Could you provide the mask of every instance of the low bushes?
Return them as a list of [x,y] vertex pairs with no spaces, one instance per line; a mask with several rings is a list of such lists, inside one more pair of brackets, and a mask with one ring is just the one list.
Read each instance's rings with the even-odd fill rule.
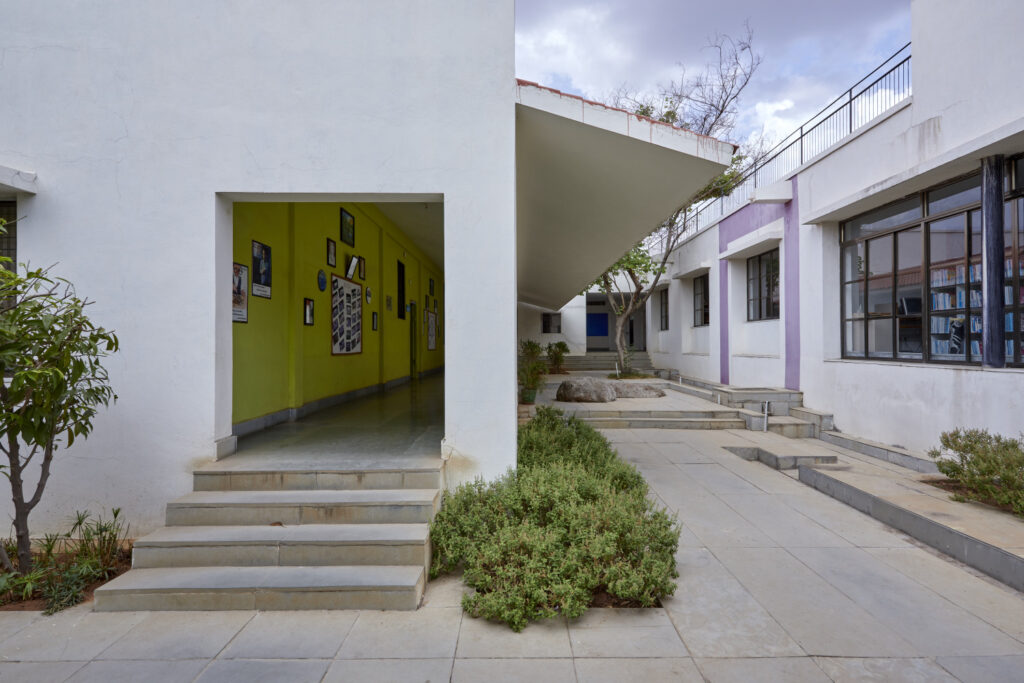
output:
[[652,505],[646,496],[647,485],[636,469],[620,460],[605,439],[592,428],[553,409],[541,407],[533,421],[519,428],[518,468],[493,482],[478,481],[463,485],[446,497],[431,529],[433,552],[431,577],[464,567],[463,580],[476,591],[463,599],[463,607],[474,616],[504,621],[518,632],[531,620],[563,615],[577,618],[590,606],[596,595],[605,594],[617,602],[649,607],[674,591],[675,559],[680,529],[675,519]]
[[[957,496],[989,503],[1008,508],[1018,515],[1024,516],[1024,437],[1015,439],[991,434],[986,430],[970,429],[959,429],[945,433],[940,436],[941,449],[934,449],[928,454],[935,459],[939,471],[962,486]],[[953,458],[944,457],[945,452],[952,453]]]
[[[50,534],[45,536],[34,554],[34,565],[31,571],[24,573],[0,572],[0,604],[37,599],[43,599],[46,615],[82,602],[87,590],[95,583],[106,580],[127,569],[130,562],[130,551],[126,544],[128,526],[120,516],[120,509],[114,508],[111,519],[94,518],[87,512],[78,512],[70,531],[63,534]],[[13,541],[7,540],[5,544],[13,546]]]

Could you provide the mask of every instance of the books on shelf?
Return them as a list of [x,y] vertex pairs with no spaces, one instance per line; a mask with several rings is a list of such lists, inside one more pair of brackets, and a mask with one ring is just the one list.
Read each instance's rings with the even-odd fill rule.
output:
[[941,310],[955,308],[965,308],[965,295],[964,288],[960,287],[953,292],[933,292],[931,295],[931,306],[932,310]]
[[964,284],[963,266],[952,267],[933,268],[931,272],[931,284],[933,287],[959,284]]
[[980,263],[976,264],[971,264],[969,267],[969,274],[970,282],[981,282],[982,278],[981,264]]

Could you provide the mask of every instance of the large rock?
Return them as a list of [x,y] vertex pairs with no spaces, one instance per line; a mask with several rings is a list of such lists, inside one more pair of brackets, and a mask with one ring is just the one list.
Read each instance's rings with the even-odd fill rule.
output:
[[564,402],[610,402],[616,400],[616,392],[609,382],[591,377],[579,377],[566,380],[559,385],[556,395],[556,400]]
[[611,383],[615,393],[618,398],[645,398],[662,397],[666,395],[664,391],[648,384],[622,381],[615,381]]

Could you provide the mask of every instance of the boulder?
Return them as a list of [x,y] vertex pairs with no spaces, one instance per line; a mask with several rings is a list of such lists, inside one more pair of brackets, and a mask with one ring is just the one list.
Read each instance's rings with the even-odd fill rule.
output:
[[556,400],[564,402],[584,402],[591,403],[616,401],[616,392],[609,382],[591,377],[579,377],[563,381],[557,389]]
[[666,395],[664,391],[648,384],[622,381],[616,381],[611,383],[617,398],[645,398],[662,397]]

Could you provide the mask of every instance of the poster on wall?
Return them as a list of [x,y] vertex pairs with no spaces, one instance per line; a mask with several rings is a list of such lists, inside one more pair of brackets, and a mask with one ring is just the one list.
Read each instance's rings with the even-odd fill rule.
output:
[[271,298],[272,271],[271,266],[271,248],[263,243],[253,240],[252,245],[252,295],[264,298]]
[[233,263],[232,294],[232,321],[246,323],[248,319],[248,266],[238,263]]
[[437,342],[437,314],[429,310],[427,313],[427,350],[436,350]]
[[331,315],[332,355],[361,354],[361,337],[362,285],[332,273],[331,295],[332,299]]

